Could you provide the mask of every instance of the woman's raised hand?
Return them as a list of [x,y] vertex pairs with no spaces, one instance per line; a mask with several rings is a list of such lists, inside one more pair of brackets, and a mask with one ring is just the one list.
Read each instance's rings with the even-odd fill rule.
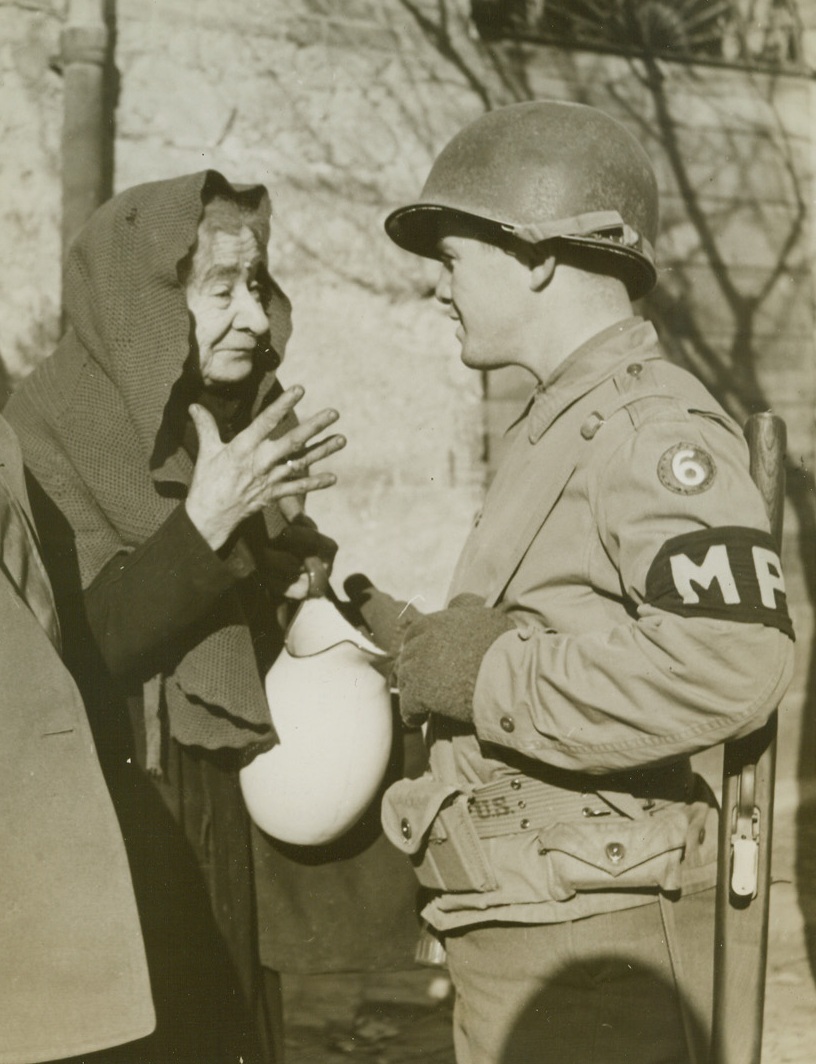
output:
[[222,546],[240,522],[273,500],[327,488],[335,483],[336,477],[330,473],[311,474],[309,467],[343,448],[347,442],[342,435],[334,435],[312,442],[313,438],[335,422],[339,416],[335,409],[322,410],[278,438],[271,439],[270,435],[285,416],[303,398],[304,388],[297,386],[288,389],[260,413],[251,424],[228,443],[222,443],[216,422],[209,411],[195,404],[188,408],[198,434],[199,451],[185,505],[190,519],[213,550]]

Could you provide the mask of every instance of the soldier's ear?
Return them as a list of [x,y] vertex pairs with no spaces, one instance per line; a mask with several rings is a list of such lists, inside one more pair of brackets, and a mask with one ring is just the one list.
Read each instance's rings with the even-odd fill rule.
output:
[[538,259],[531,265],[530,270],[529,286],[532,291],[541,291],[546,288],[552,279],[555,270],[556,262],[556,256],[553,254],[549,254]]

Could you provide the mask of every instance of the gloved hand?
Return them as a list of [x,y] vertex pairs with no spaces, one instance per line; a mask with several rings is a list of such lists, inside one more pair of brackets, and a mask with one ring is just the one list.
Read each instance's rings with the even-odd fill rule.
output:
[[293,517],[284,529],[270,541],[270,550],[286,552],[294,556],[301,562],[309,557],[318,556],[330,570],[338,550],[337,542],[318,531],[316,523],[303,512]]
[[329,573],[338,549],[336,541],[318,531],[315,522],[305,514],[299,514],[292,518],[289,524],[265,546],[263,553],[264,582],[273,593],[283,597],[289,588],[297,582],[303,572],[303,564],[306,558],[315,557],[322,559]]
[[343,586],[352,608],[357,617],[349,617],[352,623],[361,621],[371,633],[374,642],[391,656],[396,657],[400,650],[405,632],[410,624],[423,615],[415,607],[403,601],[397,600],[376,588],[367,576],[358,573],[350,576],[345,580]]
[[396,671],[403,719],[415,721],[420,716],[434,713],[465,722],[472,720],[474,689],[484,654],[498,637],[516,626],[504,612],[485,606],[482,599],[472,594],[462,594],[453,599],[448,608],[416,620],[406,632]]

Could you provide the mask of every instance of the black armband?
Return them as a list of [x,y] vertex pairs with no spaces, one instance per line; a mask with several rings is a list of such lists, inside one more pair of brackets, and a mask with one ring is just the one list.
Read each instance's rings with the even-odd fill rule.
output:
[[645,597],[646,603],[671,613],[689,617],[699,616],[775,627],[794,640],[794,633],[787,607],[784,579],[779,555],[771,536],[764,531],[738,526],[728,526],[687,533],[670,539],[658,552],[647,574]]

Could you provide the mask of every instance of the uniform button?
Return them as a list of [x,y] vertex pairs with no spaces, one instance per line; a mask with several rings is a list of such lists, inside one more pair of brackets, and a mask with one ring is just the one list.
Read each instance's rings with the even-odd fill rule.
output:
[[517,790],[521,789],[522,783],[518,778],[513,778],[510,785],[513,790]]
[[588,417],[582,425],[580,431],[582,438],[589,440],[593,439],[604,422],[603,416],[598,412],[594,410]]
[[630,376],[634,377],[638,377],[642,372],[643,368],[642,364],[636,362],[629,365],[626,371]]
[[515,728],[515,724],[513,718],[509,716],[503,716],[500,720],[500,725],[503,730],[508,733],[513,732]]
[[616,842],[610,842],[605,849],[606,855],[609,861],[613,864],[619,864],[625,855],[625,849],[622,843]]
[[401,832],[403,836],[406,840],[410,840],[412,836],[412,828],[410,822],[406,817],[401,820]]
[[530,827],[530,823],[529,819],[525,818],[520,821],[520,826],[522,830],[526,830]]

